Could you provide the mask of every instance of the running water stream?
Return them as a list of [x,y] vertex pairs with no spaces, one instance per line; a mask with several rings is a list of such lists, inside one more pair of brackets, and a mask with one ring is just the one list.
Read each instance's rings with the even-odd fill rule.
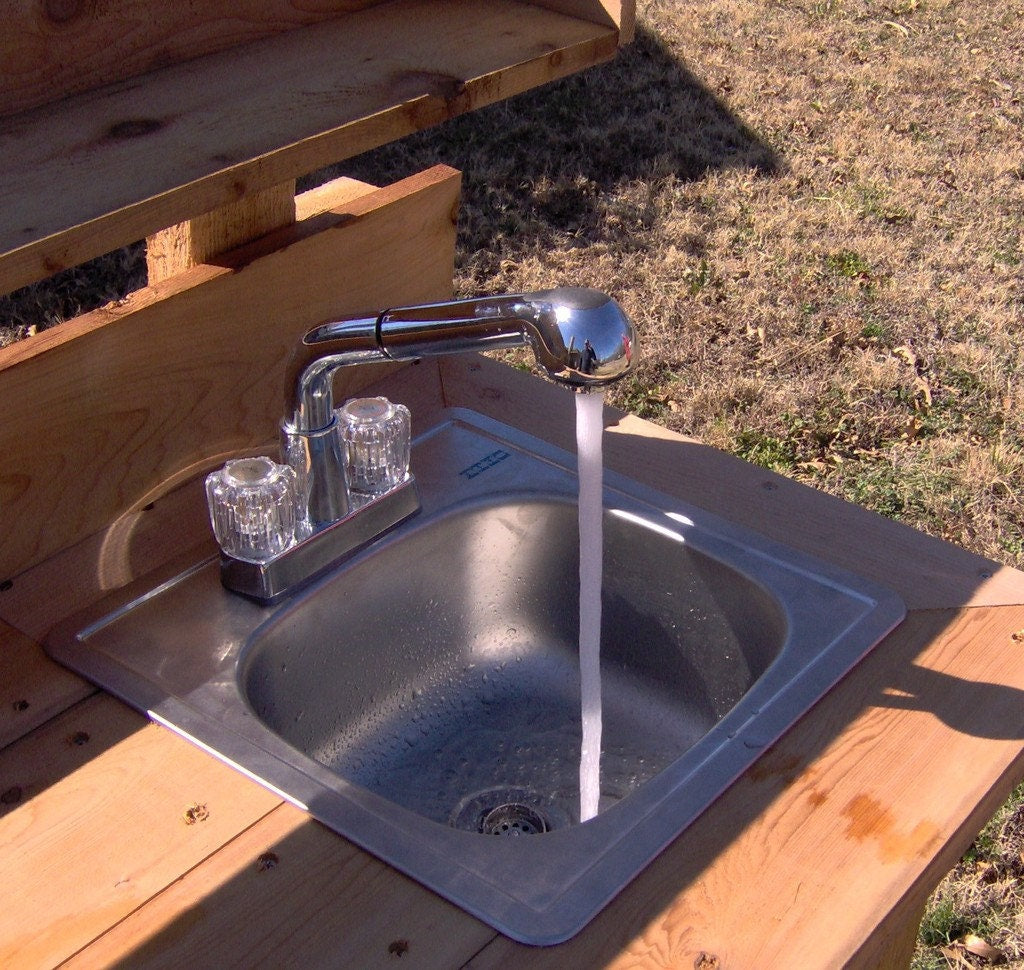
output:
[[579,645],[582,723],[582,738],[580,768],[580,821],[584,822],[597,815],[600,792],[600,760],[602,723],[600,663],[601,593],[603,546],[602,523],[602,444],[604,391],[576,393],[579,496],[580,567],[580,624]]

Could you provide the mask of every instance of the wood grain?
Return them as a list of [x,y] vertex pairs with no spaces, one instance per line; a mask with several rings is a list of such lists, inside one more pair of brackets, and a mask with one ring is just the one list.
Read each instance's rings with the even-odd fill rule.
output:
[[497,934],[493,930],[337,836],[288,804],[280,807],[75,956],[68,966],[86,968],[127,964],[139,968],[177,968],[194,965],[198,953],[204,967],[261,966],[314,968],[414,966],[426,970],[445,970],[462,965]]
[[386,4],[149,74],[133,83],[100,89],[0,121],[0,212],[0,294],[315,169],[612,57],[617,47],[616,30],[511,0],[395,0]]
[[76,952],[96,937],[97,927],[116,923],[281,803],[279,798],[105,695],[96,695],[66,712],[29,737],[0,752],[0,786],[20,789],[20,799],[0,805],[0,842],[3,846],[5,878],[17,891],[7,893],[0,914],[0,965],[11,968],[52,966]]
[[71,0],[1,0],[0,5],[0,92],[0,115],[13,114],[90,89],[136,77],[147,72],[351,12],[371,4],[375,0],[275,0],[218,0],[214,2],[163,3],[152,0],[108,0],[102,3]]
[[146,241],[147,280],[150,286],[196,265],[211,261],[214,257],[290,224],[296,220],[295,185],[294,180],[283,184],[258,190],[237,201],[149,236]]
[[619,32],[619,44],[629,43],[635,38],[635,2],[631,0],[530,0],[537,5],[596,23],[615,27]]
[[[0,576],[9,577],[133,513],[183,481],[223,461],[224,456],[272,441],[283,411],[284,367],[292,347],[306,329],[330,317],[372,311],[383,305],[444,297],[450,291],[454,256],[454,212],[459,190],[459,173],[442,166],[308,219],[221,259],[222,266],[202,265],[140,292],[121,305],[100,310],[0,352],[0,399],[13,417],[0,431],[0,444],[8,460],[0,476],[0,498],[9,527],[0,557]],[[366,382],[379,375],[368,366],[345,378]]]
[[0,749],[28,733],[68,707],[95,691],[94,687],[46,657],[37,642],[0,621]]

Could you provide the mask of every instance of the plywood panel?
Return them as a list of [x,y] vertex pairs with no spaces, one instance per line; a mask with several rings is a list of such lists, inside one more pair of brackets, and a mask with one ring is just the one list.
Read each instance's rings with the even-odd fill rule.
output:
[[[382,305],[441,298],[450,292],[454,255],[454,212],[459,190],[459,173],[442,166],[368,195],[235,252],[219,266],[203,265],[134,295],[122,305],[101,310],[0,352],[0,404],[10,419],[0,430],[6,468],[0,471],[0,497],[6,532],[0,559],[0,577],[9,577],[100,529],[233,453],[273,440],[283,410],[284,366],[294,344],[307,328],[330,317],[373,310]],[[368,366],[357,377],[365,383],[378,375]]]

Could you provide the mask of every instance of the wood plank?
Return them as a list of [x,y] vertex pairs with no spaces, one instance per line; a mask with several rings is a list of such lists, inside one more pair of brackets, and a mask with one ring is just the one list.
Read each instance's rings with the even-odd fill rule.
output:
[[844,970],[908,970],[911,966],[927,904],[927,898],[918,898],[919,894],[905,900],[879,925],[858,950],[844,965]]
[[[441,298],[450,293],[454,254],[454,212],[459,190],[459,174],[441,165],[235,251],[218,266],[200,266],[133,295],[122,304],[100,310],[0,352],[0,399],[12,419],[0,431],[8,471],[0,472],[0,497],[7,529],[0,560],[0,577],[9,577],[141,509],[160,495],[238,452],[253,449],[274,436],[283,410],[284,365],[304,330],[324,319],[398,303]],[[366,366],[344,379],[368,383],[382,372]]]
[[[607,465],[664,492],[814,555],[822,556],[898,590],[910,609],[970,605],[1024,604],[1024,574],[926,535],[864,509],[628,415],[607,408],[604,450]],[[524,395],[514,370],[484,358],[446,360],[441,371],[447,400],[464,400],[468,406],[500,419],[515,399],[516,420],[565,450],[575,450],[575,418],[572,394],[540,380]]]
[[258,190],[237,201],[149,236],[146,241],[147,277],[150,286],[202,263],[211,261],[213,257],[296,222],[295,181],[291,180],[281,185]]
[[342,207],[354,202],[361,197],[377,191],[379,187],[356,179],[342,176],[301,193],[294,198],[295,216],[296,221],[302,221]]
[[500,937],[469,964],[474,968],[598,966],[617,968],[696,966],[701,953],[717,958],[721,967],[839,967],[859,951],[894,909],[904,921],[964,850],[981,825],[977,807],[1005,797],[1024,771],[1024,665],[1011,635],[1024,621],[1024,607],[915,613],[757,763],[635,880],[581,935],[561,946],[531,950]]
[[535,4],[595,23],[613,26],[619,31],[619,44],[631,43],[635,35],[635,0],[528,0]]
[[109,0],[100,4],[73,0],[3,0],[0,4],[0,49],[5,52],[0,64],[0,115],[12,114],[100,86],[132,78],[150,71],[366,7],[375,0],[319,0],[317,4],[296,3],[291,0],[221,0],[196,4],[172,4],[150,0]]
[[616,49],[616,30],[510,0],[395,0],[360,12],[153,73],[136,82],[93,91],[0,122],[0,164],[6,175],[0,190],[0,292],[11,290],[270,186],[612,57]]
[[0,842],[3,848],[5,877],[17,891],[8,892],[0,912],[0,965],[7,967],[50,967],[76,952],[107,927],[119,921],[281,803],[278,797],[102,693],[86,700],[26,738],[0,751],[0,789],[19,788],[21,798],[0,805]]
[[356,968],[391,967],[398,963],[439,970],[460,966],[496,935],[495,931],[334,834],[286,803],[75,956],[68,968],[125,965],[140,968],[177,968],[196,965],[196,954],[202,954],[202,967],[257,966],[316,968]]
[[50,660],[35,641],[0,621],[0,750],[28,733],[68,707],[94,692],[95,688],[79,677]]

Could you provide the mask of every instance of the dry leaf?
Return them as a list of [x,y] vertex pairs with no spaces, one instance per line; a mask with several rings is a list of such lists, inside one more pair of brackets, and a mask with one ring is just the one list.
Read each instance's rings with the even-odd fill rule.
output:
[[967,934],[962,941],[963,945],[967,951],[988,961],[995,964],[1006,962],[1007,958],[1003,951],[993,946],[979,936],[972,934]]
[[1024,643],[1024,629],[1021,629],[1011,633],[1010,638],[1012,642],[1017,643]]
[[909,29],[905,26],[897,22],[883,19],[882,24],[891,28],[901,33],[905,37],[909,37],[910,33]]
[[927,411],[932,407],[932,395],[930,385],[923,377],[917,376],[914,383],[915,387],[914,403],[915,409]]
[[962,970],[962,968],[969,970],[971,966],[965,958],[958,945],[954,946],[940,947],[940,952],[947,962],[948,966],[952,970]]
[[909,345],[902,345],[891,350],[892,355],[902,360],[908,365],[916,368],[917,364],[917,356]]

